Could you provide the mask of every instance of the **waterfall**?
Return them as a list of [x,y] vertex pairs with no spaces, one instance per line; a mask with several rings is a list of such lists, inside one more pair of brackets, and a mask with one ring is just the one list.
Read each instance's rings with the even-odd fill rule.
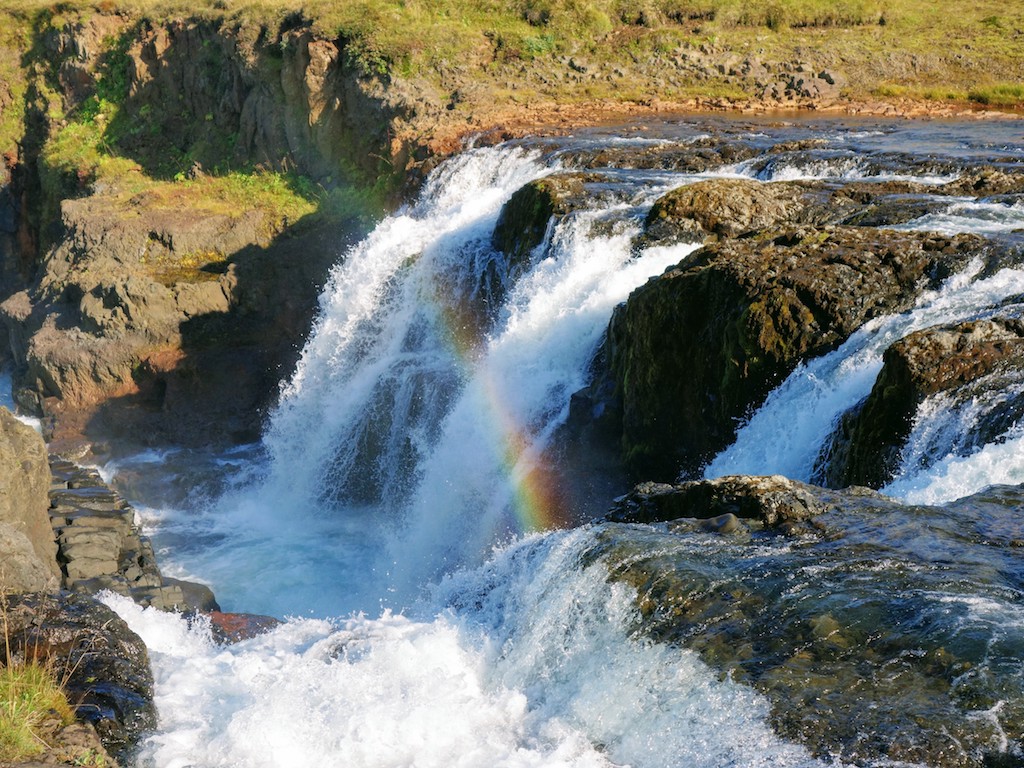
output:
[[[854,511],[820,542],[762,533],[714,537],[681,524],[654,528],[581,522],[565,504],[565,478],[550,457],[573,394],[589,384],[589,367],[616,303],[697,248],[686,244],[635,249],[641,220],[665,189],[707,177],[950,180],[939,167],[864,161],[855,142],[889,142],[892,130],[839,132],[818,155],[777,154],[699,174],[614,168],[589,204],[554,221],[525,264],[512,269],[491,240],[502,207],[520,186],[560,170],[558,156],[515,144],[467,151],[436,169],[416,202],[384,220],[368,238],[342,256],[323,292],[318,319],[259,446],[221,457],[227,489],[193,510],[144,510],[185,557],[187,576],[209,579],[227,608],[285,617],[279,628],[232,646],[215,645],[206,620],[157,613],[115,596],[104,598],[144,637],[153,660],[161,728],[143,742],[137,763],[144,768],[288,767],[632,768],[819,767],[807,748],[784,740],[771,688],[786,677],[745,678],[726,663],[710,670],[698,654],[642,630],[652,606],[636,598],[666,573],[680,601],[652,607],[670,617],[706,603],[710,653],[761,654],[760,638],[731,637],[734,618],[770,624],[783,615],[808,645],[846,617],[886,636],[897,650],[866,672],[889,680],[888,665],[961,653],[968,671],[949,683],[955,692],[1005,665],[1006,698],[1018,703],[1021,613],[1013,566],[974,569],[977,561],[1011,556],[985,543],[961,559],[962,522],[943,513]],[[778,472],[806,480],[836,418],[869,392],[887,346],[916,328],[986,315],[1020,290],[1024,270],[1010,265],[996,272],[977,262],[919,300],[909,312],[873,320],[833,352],[799,366],[738,431],[736,442],[709,465],[707,475]],[[964,447],[964,426],[999,402],[948,403],[937,397],[921,407],[900,475],[888,491],[912,500],[950,499],[988,482],[1020,482],[1024,435],[1013,425],[992,445]],[[907,225],[1014,235],[1016,206],[951,200],[947,211]],[[839,690],[844,681],[805,665],[803,652],[771,636],[765,646],[787,673],[818,675],[807,695]],[[908,763],[877,750],[860,759],[858,732],[850,752],[824,754],[828,765]],[[969,695],[962,707],[999,730],[1001,703],[981,711]],[[618,578],[638,561],[655,563],[657,578]],[[928,125],[916,139],[928,153],[946,128]],[[653,139],[614,139],[613,143],[652,146]],[[912,688],[911,705],[935,694]],[[994,529],[1013,516],[990,511]]]

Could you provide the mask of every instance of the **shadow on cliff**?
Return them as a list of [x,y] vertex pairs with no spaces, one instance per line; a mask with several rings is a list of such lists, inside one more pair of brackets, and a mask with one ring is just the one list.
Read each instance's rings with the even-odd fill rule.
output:
[[207,268],[214,273],[231,269],[236,279],[231,308],[226,312],[211,312],[186,319],[180,326],[181,347],[155,352],[132,372],[137,392],[105,401],[91,414],[80,433],[101,449],[109,439],[135,446],[174,444],[189,446],[225,446],[258,440],[266,414],[276,401],[281,382],[292,374],[316,314],[319,295],[333,265],[339,262],[347,248],[365,234],[365,226],[350,220],[316,221],[313,214],[290,228],[267,247],[245,246],[223,262]]

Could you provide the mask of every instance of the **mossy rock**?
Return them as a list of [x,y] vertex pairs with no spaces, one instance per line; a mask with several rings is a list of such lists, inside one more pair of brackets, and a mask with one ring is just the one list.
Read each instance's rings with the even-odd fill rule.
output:
[[677,188],[665,194],[655,202],[645,221],[644,239],[647,243],[684,241],[699,242],[709,237],[727,238],[740,236],[763,229],[787,224],[810,223],[820,224],[835,223],[853,205],[848,201],[846,207],[829,205],[829,193],[820,185],[797,182],[765,183],[747,179],[711,179]]
[[528,183],[515,192],[502,209],[493,234],[493,245],[507,256],[508,270],[511,274],[523,267],[532,251],[543,241],[550,219],[562,216],[586,204],[584,185],[587,175],[572,173],[551,175]]

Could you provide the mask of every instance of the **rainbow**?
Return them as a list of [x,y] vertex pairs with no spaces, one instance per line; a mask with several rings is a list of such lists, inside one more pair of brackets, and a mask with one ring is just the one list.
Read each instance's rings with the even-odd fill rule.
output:
[[[536,450],[527,432],[522,428],[506,405],[501,388],[492,375],[486,374],[483,381],[483,388],[502,447],[502,468],[512,490],[512,500],[519,534],[567,527],[570,523],[568,496],[560,486],[560,479],[555,471],[544,463],[543,458]],[[439,290],[435,302],[450,348],[464,369],[469,369],[482,355],[486,334],[478,313],[463,304],[454,304],[441,298]],[[444,296],[449,299],[452,294],[447,291]]]

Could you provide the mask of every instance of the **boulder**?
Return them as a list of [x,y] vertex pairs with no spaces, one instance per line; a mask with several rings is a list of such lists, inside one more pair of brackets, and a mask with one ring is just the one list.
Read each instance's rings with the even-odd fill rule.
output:
[[60,570],[57,564],[57,550],[47,514],[50,479],[46,445],[35,430],[19,421],[5,408],[0,407],[0,526],[3,532],[2,542],[3,556],[0,572],[0,589],[18,592],[33,591],[48,591],[59,587]]
[[17,661],[31,658],[50,661],[55,666],[59,678],[65,680],[65,688],[71,701],[77,704],[77,716],[95,727],[105,748],[127,765],[126,759],[142,733],[157,726],[156,712],[153,702],[153,678],[145,645],[111,609],[86,596],[63,593],[58,595],[28,595],[10,598],[6,614],[10,660]]
[[514,193],[502,209],[493,234],[493,245],[506,255],[510,275],[522,269],[531,251],[543,241],[550,220],[554,217],[560,217],[587,203],[584,186],[585,174],[570,173],[552,175],[528,183]]
[[644,239],[647,243],[684,241],[701,242],[709,237],[724,238],[738,237],[755,231],[786,224],[811,223],[833,223],[841,217],[841,210],[826,205],[828,196],[821,186],[799,182],[782,182],[768,183],[745,179],[712,179],[680,187],[665,194],[655,202],[645,221]]
[[711,480],[690,481],[679,484],[639,483],[632,492],[616,500],[608,518],[617,522],[662,522],[685,518],[719,521],[713,528],[721,532],[726,528],[734,529],[733,519],[750,520],[767,527],[781,527],[804,522],[835,507],[834,495],[823,489],[780,476],[729,476]]
[[[960,394],[975,400],[982,394],[979,387],[1006,389],[1004,378],[996,374],[1013,373],[1018,380],[1024,375],[1024,320],[1018,317],[997,317],[929,328],[915,332],[891,345],[884,353],[883,366],[868,397],[843,416],[824,450],[815,474],[815,480],[831,487],[841,487],[852,484],[880,487],[891,480],[900,463],[901,453],[919,407],[926,399],[939,393]],[[1024,414],[1024,397],[1007,392],[1010,400],[974,422],[972,444],[983,445],[993,440]]]
[[708,246],[634,291],[613,315],[608,334],[611,366],[622,403],[622,444],[626,463],[634,475],[667,482],[697,470],[732,440],[737,426],[802,360],[833,350],[869,319],[910,308],[917,296],[963,266],[972,254],[985,252],[985,241],[973,235],[954,236],[836,227],[787,230],[773,237],[728,241]]

